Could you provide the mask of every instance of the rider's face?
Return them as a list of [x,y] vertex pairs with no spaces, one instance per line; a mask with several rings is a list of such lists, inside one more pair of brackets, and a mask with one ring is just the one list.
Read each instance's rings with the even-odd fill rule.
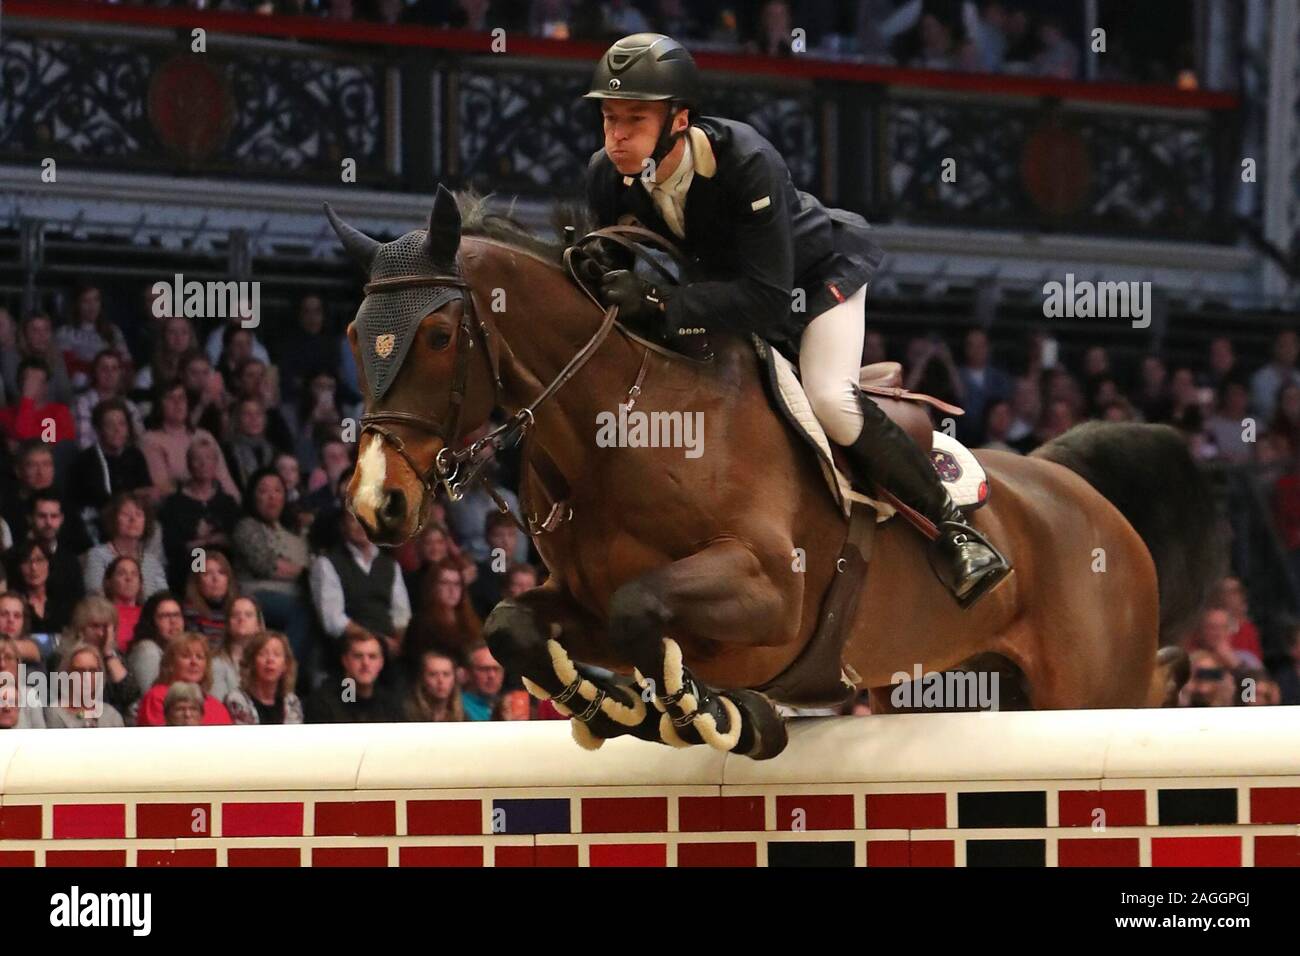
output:
[[[622,175],[640,175],[643,171],[643,163],[653,152],[668,108],[667,103],[625,100],[603,100],[602,107],[605,152]],[[688,122],[686,111],[679,111],[674,123],[674,129],[685,128]]]

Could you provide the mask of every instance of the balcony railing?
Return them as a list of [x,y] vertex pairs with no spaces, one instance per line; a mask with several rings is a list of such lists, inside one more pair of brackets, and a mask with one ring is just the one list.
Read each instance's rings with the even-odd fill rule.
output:
[[[510,37],[506,54],[491,53],[489,36],[419,28],[238,15],[11,0],[0,48],[0,162],[34,164],[51,157],[64,167],[216,175],[270,182],[338,184],[352,160],[358,181],[371,188],[429,192],[437,182],[529,196],[578,196],[587,159],[600,144],[596,111],[581,99],[597,49],[585,44]],[[709,88],[702,111],[746,120],[785,155],[797,185],[871,220],[1225,242],[1233,238],[1230,209],[1238,159],[1237,100],[1229,94],[904,70],[876,66],[707,54],[699,56]],[[206,29],[207,52],[191,53],[191,29]]]

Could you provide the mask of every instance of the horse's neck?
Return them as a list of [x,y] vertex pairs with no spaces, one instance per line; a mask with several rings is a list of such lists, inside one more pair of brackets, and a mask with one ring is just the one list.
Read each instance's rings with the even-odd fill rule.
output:
[[[502,404],[510,414],[530,405],[596,334],[603,316],[592,303],[558,274],[539,261],[534,267],[513,271],[513,282],[501,285],[511,306],[496,315],[496,324],[504,346],[501,354]],[[533,441],[542,445],[570,479],[574,477],[596,428],[596,415],[603,408],[615,409],[633,383],[636,359],[625,338],[613,331],[572,379],[545,401],[536,412]]]

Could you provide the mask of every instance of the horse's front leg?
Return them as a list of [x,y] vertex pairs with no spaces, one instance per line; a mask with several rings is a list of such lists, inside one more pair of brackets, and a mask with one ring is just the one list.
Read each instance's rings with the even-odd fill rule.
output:
[[561,713],[570,716],[575,740],[587,749],[596,749],[605,739],[630,733],[642,739],[659,742],[659,714],[647,705],[633,679],[573,662],[569,650],[608,648],[601,623],[579,606],[570,595],[549,583],[500,602],[485,621],[484,634],[495,659],[509,672],[520,675],[529,693],[541,700],[550,699]]
[[778,639],[783,620],[781,592],[770,579],[753,551],[737,539],[725,538],[688,557],[641,576],[621,586],[610,599],[609,640],[618,656],[633,663],[644,690],[649,690],[661,715],[660,734],[665,742],[680,746],[702,743],[762,760],[779,754],[788,742],[784,722],[771,701],[758,692],[742,689],[713,689],[696,678],[685,664],[681,646],[671,635],[713,641],[766,644]]

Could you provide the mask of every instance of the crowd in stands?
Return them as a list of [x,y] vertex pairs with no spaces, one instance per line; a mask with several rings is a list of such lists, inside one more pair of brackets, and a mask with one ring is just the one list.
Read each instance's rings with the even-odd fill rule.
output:
[[[304,295],[294,317],[247,329],[237,317],[201,328],[142,297],[136,314],[110,315],[96,284],[78,285],[66,316],[0,314],[0,675],[93,675],[94,700],[23,707],[10,724],[46,727],[340,721],[540,719],[560,716],[520,690],[519,675],[506,674],[481,639],[482,620],[500,600],[537,586],[545,577],[528,540],[481,486],[455,503],[436,500],[418,538],[397,550],[378,549],[343,504],[357,446],[348,426],[360,412],[356,368],[345,338],[317,295]],[[1294,330],[1278,332],[1267,364],[1245,368],[1227,335],[1211,340],[1203,363],[1172,367],[1150,354],[1129,375],[1100,344],[1066,357],[1043,333],[1032,334],[1014,371],[995,362],[986,332],[974,328],[964,338],[960,360],[938,335],[899,342],[908,386],[965,406],[957,433],[968,445],[1024,453],[1086,419],[1162,422],[1178,427],[1198,459],[1247,468],[1268,499],[1294,582],[1300,581],[1300,343]],[[1300,626],[1263,642],[1240,580],[1227,578],[1186,643],[1194,665],[1185,703],[1300,703]],[[495,492],[517,508],[517,460],[504,453],[490,471]],[[881,333],[868,331],[864,362],[890,358]]]
[[54,688],[59,674],[88,687],[73,699],[14,698],[19,716],[0,725],[38,727],[530,718],[560,715],[534,702],[506,676],[481,639],[481,621],[499,600],[539,584],[527,541],[484,494],[436,510],[415,542],[394,552],[378,550],[342,503],[353,469],[359,398],[353,357],[339,329],[328,327],[321,298],[306,295],[280,335],[266,338],[236,318],[201,329],[189,318],[164,315],[152,294],[142,298],[138,314],[110,315],[96,284],[79,284],[63,321],[37,311],[21,317],[0,306],[0,685]]
[[[152,0],[139,0],[149,6],[177,6],[278,15],[312,15],[345,22],[363,21],[485,31],[497,29],[539,37],[604,42],[629,34],[648,31],[668,33],[694,49],[775,56],[806,54],[815,57],[937,70],[1006,73],[1082,80],[1084,3],[1043,0],[623,0]],[[1167,56],[1117,22],[1110,31],[1110,55],[1100,61],[1099,79],[1195,84],[1190,52],[1183,48]],[[1128,55],[1129,47],[1147,50],[1141,59]]]

